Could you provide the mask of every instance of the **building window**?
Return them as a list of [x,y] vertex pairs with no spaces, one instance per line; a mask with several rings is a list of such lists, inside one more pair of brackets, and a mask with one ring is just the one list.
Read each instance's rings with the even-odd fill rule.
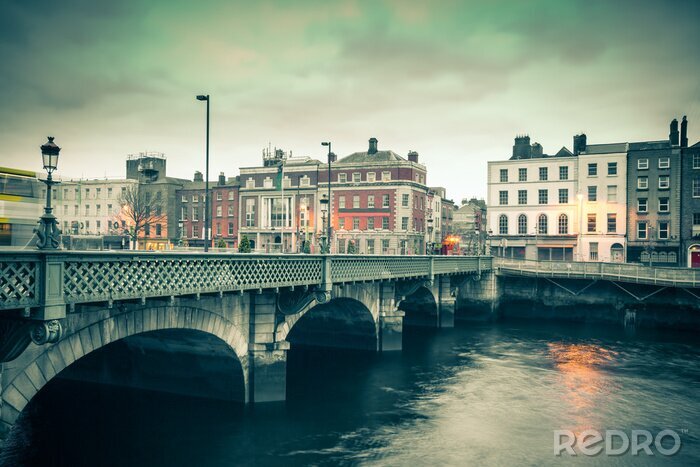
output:
[[548,168],[546,167],[540,167],[539,170],[539,180],[542,181],[547,181],[548,179]]
[[107,189],[107,196],[108,198],[112,198],[113,192],[113,188],[109,187]]
[[345,196],[339,196],[338,203],[339,201],[339,209],[345,209],[346,206],[345,201]]
[[559,169],[559,179],[563,181],[568,180],[568,166],[560,166]]
[[658,239],[662,239],[665,240],[669,238],[669,222],[665,221],[662,221],[658,223]]
[[339,229],[341,230],[345,230],[346,227],[345,226],[346,222],[345,221],[346,218],[344,217],[340,217],[339,220]]
[[234,209],[233,205],[229,205],[227,209],[227,215],[228,217],[232,217],[234,214]]
[[668,189],[669,187],[669,176],[659,176],[658,187],[660,189]]
[[500,182],[508,182],[508,170],[506,169],[500,169]]
[[518,204],[523,205],[527,204],[527,190],[518,190]]
[[229,191],[228,194],[228,199],[229,201],[233,201],[234,199],[234,191]]
[[199,211],[197,207],[193,207],[192,210],[192,220],[194,221],[198,221],[198,211]]
[[375,182],[376,180],[376,173],[374,172],[368,172],[366,176],[367,176],[367,182]]
[[382,174],[382,181],[390,181],[391,179],[391,172],[389,171],[383,171]]
[[196,225],[192,225],[191,230],[191,238],[198,238],[198,226]]
[[361,173],[358,172],[354,172],[352,175],[352,181],[356,183],[361,182]]
[[598,242],[591,242],[589,245],[589,259],[592,261],[597,261],[598,259],[598,249],[599,245]]
[[637,238],[642,240],[647,239],[647,223],[645,222],[638,222],[637,225]]
[[367,229],[370,230],[374,230],[375,226],[374,225],[375,218],[373,217],[369,217],[367,220]]
[[595,233],[597,228],[596,215],[595,213],[591,213],[587,214],[587,232],[590,233]]
[[559,189],[558,194],[559,192],[559,204],[568,204],[569,200],[569,196],[568,189]]
[[637,189],[644,190],[648,189],[648,177],[644,176],[645,177],[638,177],[637,182]]
[[388,254],[389,250],[390,242],[389,244],[389,239],[383,239],[381,240],[382,250],[382,254]]
[[669,212],[669,198],[659,198],[659,206],[658,208],[659,212]]
[[228,225],[228,230],[227,232],[228,236],[233,236],[234,234],[234,224],[231,222],[229,222]]
[[660,157],[658,161],[658,168],[661,169],[666,169],[670,168],[670,158],[668,157]]
[[360,207],[360,199],[359,195],[354,195],[353,198],[353,209],[359,209]]
[[608,213],[607,216],[607,233],[616,233],[617,227],[617,214],[615,213]]
[[98,204],[96,206],[96,216],[101,216],[101,206],[102,205]]
[[639,170],[644,170],[648,169],[649,165],[649,162],[647,158],[643,158],[645,159],[638,159],[637,164],[638,171]]
[[700,177],[696,176],[692,178],[692,198],[696,198],[700,197]]
[[101,221],[99,220],[96,221],[96,226],[97,232],[99,232],[101,227]]
[[540,189],[539,191],[538,189],[538,203],[542,205],[543,204],[548,204],[548,190],[544,189]]
[[597,201],[597,186],[588,186],[588,201],[593,202]]
[[693,213],[693,226],[700,226],[700,213]]
[[389,208],[389,195],[387,194],[382,196],[382,207],[385,208]]
[[186,206],[182,206],[181,209],[181,214],[180,219],[183,220],[187,220],[187,214],[188,210]]
[[217,205],[219,206],[216,206],[216,217],[222,217],[223,214],[222,213],[223,210],[221,205]]
[[368,195],[368,201],[367,199],[368,204],[367,208],[375,208],[375,199],[374,195]]
[[246,209],[245,213],[246,219],[246,227],[251,227],[255,226],[255,200],[252,198],[247,198],[246,201]]
[[700,169],[700,154],[693,154],[693,169]]
[[558,233],[564,235],[564,234],[568,234],[568,216],[565,214],[561,214],[558,219]]
[[402,217],[402,222],[401,226],[402,230],[408,230],[408,217]]
[[508,219],[506,215],[500,215],[499,220],[499,234],[502,235],[507,235],[508,233]]
[[367,243],[367,254],[375,254],[375,240],[373,239],[368,239],[366,245]]
[[527,181],[527,168],[519,168],[518,171],[518,180],[519,182],[523,182]]
[[408,207],[409,205],[409,194],[402,194],[402,207]]
[[[216,200],[218,201],[222,201],[223,197],[223,196],[222,192],[218,191],[217,190],[216,196]],[[157,193],[160,194],[160,192]]]
[[182,195],[181,197],[181,201],[182,203],[186,203],[188,202],[188,198],[187,195]]
[[521,214],[518,218],[518,234],[525,235],[528,233],[527,228],[527,217],[525,214]]
[[382,217],[382,229],[387,230],[389,230],[389,218],[387,217]]
[[608,162],[608,175],[613,176],[613,175],[617,175],[617,162]]
[[537,227],[537,233],[541,235],[546,235],[548,231],[548,219],[546,215],[544,214],[540,214],[538,218]]
[[648,206],[647,198],[639,198],[638,201],[638,207],[637,211],[641,213],[643,213],[647,212]]
[[589,163],[588,166],[588,176],[591,177],[597,176],[597,163]]
[[607,186],[607,201],[610,202],[617,202],[617,186],[613,185],[614,186]]
[[353,230],[359,230],[360,226],[360,221],[359,217],[353,217]]
[[338,181],[339,183],[343,183],[347,182],[347,174],[343,173],[339,173],[338,176]]
[[502,205],[507,205],[508,203],[508,191],[499,191],[499,204]]
[[85,205],[85,214],[86,216],[90,215],[90,205]]
[[346,240],[344,239],[339,239],[338,242],[338,253],[343,254],[347,253],[346,252]]

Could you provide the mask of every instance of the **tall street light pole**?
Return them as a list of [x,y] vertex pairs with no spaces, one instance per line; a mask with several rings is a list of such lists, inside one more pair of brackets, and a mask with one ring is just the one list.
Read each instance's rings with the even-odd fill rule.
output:
[[328,146],[328,199],[328,212],[326,229],[327,235],[327,253],[330,253],[331,237],[331,173],[331,165],[332,161],[331,142],[321,142],[322,146]]
[[52,186],[59,183],[52,179],[52,174],[56,169],[61,148],[54,143],[54,137],[49,136],[47,143],[41,146],[43,165],[48,174],[47,179],[42,181],[46,184],[47,188],[46,193],[46,203],[43,214],[40,219],[40,227],[33,229],[38,238],[36,245],[38,249],[57,249],[59,245],[61,231],[58,227],[58,223],[52,212],[51,200],[52,196],[51,192]]
[[206,157],[205,180],[205,215],[204,230],[205,228],[204,237],[204,252],[208,252],[209,246],[209,226],[210,222],[209,201],[209,131],[210,99],[210,95],[197,95],[196,99],[200,101],[206,101]]

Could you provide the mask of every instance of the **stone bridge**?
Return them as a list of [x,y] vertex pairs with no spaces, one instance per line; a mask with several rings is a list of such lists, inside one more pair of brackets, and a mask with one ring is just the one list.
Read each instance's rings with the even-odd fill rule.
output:
[[403,323],[444,327],[454,325],[455,298],[461,285],[473,290],[475,281],[492,284],[492,258],[487,257],[315,255],[262,255],[138,252],[14,251],[0,251],[0,446],[31,399],[57,376],[250,403],[285,400],[286,386],[286,354],[291,345],[387,351],[401,350]]

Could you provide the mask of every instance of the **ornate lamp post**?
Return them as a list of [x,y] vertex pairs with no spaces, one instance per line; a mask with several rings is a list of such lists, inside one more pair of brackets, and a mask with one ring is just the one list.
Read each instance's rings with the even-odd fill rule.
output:
[[428,225],[427,228],[428,232],[427,253],[427,254],[432,255],[434,252],[433,243],[434,245],[433,236],[432,238],[433,232],[433,219],[431,216],[427,221]]
[[491,242],[490,238],[493,234],[493,230],[489,228],[486,233],[485,246],[485,255],[490,257],[491,253]]
[[52,179],[52,173],[56,170],[59,156],[60,148],[54,142],[54,137],[49,136],[47,143],[41,146],[43,165],[48,174],[47,180],[41,180],[47,185],[46,196],[46,205],[44,209],[44,213],[40,219],[40,225],[34,231],[38,238],[36,245],[38,249],[58,249],[61,232],[56,218],[52,213],[51,198],[51,187],[59,183]]
[[206,101],[207,105],[206,112],[206,156],[205,179],[205,212],[204,227],[205,231],[204,236],[204,252],[208,252],[210,240],[210,227],[211,219],[210,221],[209,182],[209,131],[210,97],[209,95],[197,95],[196,99],[200,101]]

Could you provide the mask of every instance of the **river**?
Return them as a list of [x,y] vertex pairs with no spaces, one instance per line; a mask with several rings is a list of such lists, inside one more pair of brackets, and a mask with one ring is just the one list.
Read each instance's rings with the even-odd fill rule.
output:
[[[235,404],[61,380],[39,395],[18,427],[20,448],[5,451],[7,465],[101,466],[368,465],[408,466],[509,465],[555,465],[563,461],[583,465],[700,465],[700,341],[695,335],[657,331],[612,329],[598,325],[510,322],[484,325],[461,323],[454,329],[406,329],[403,352],[379,354],[292,348],[288,360],[288,402],[247,409]],[[675,430],[681,441],[681,450],[671,457],[624,454],[619,456],[553,456],[553,430],[569,430],[577,434],[587,429],[649,430],[654,435],[665,429]]]

